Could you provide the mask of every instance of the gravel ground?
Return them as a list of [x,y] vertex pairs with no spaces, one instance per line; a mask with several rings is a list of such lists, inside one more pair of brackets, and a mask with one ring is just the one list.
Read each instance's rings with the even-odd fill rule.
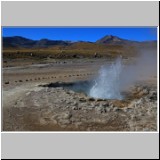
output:
[[67,85],[71,82],[84,81],[93,79],[102,62],[98,61],[86,62],[68,63],[71,61],[63,63],[56,63],[29,65],[21,67],[11,67],[3,68],[3,116],[3,130],[6,131],[157,131],[157,93],[156,76],[135,85],[127,91],[126,98],[122,100],[109,100],[92,98],[83,93],[74,92],[72,89],[62,87],[60,84],[57,88],[56,84],[63,81]]

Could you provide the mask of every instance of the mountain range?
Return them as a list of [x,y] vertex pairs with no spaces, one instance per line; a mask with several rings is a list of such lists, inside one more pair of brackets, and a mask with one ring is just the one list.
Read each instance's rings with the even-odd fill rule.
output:
[[56,46],[60,46],[64,47],[71,46],[79,44],[92,44],[108,46],[111,45],[129,46],[155,46],[157,45],[157,41],[145,41],[141,42],[129,40],[123,39],[116,36],[110,35],[106,35],[108,36],[105,36],[95,42],[78,41],[78,42],[67,41],[59,40],[51,40],[47,39],[35,40],[30,39],[19,36],[7,37],[3,37],[3,49],[14,48],[12,49],[30,48],[30,49],[32,48],[36,49],[37,48],[48,48]]

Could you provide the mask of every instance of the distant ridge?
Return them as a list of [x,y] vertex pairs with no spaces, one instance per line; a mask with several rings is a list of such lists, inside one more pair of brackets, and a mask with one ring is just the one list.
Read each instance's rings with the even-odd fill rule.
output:
[[56,45],[63,45],[65,46],[70,44],[70,42],[59,40],[47,40],[49,39],[33,40],[29,39],[19,36],[16,36],[12,37],[3,37],[3,47],[5,48],[9,47],[18,48],[46,48]]
[[133,41],[120,38],[116,36],[110,35],[106,35],[108,36],[105,36],[102,38],[96,41],[96,43],[100,44],[104,44],[109,45],[109,44],[114,45],[129,45],[139,43],[141,43],[137,41]]
[[59,40],[50,40],[48,39],[34,40],[19,36],[7,37],[3,37],[3,46],[4,50],[6,48],[47,48],[58,45],[61,46],[68,46],[73,45],[79,43],[84,43],[89,44],[87,43],[106,45],[128,45],[126,46],[135,45],[156,45],[157,41],[147,41],[141,42],[129,40],[123,39],[116,36],[111,35],[107,35],[103,37],[95,42],[81,41],[75,42]]

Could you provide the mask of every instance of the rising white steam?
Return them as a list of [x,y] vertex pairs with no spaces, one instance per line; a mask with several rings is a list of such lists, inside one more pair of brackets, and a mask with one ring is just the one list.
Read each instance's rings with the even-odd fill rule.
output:
[[123,98],[121,94],[124,91],[129,87],[137,82],[144,80],[150,80],[151,77],[155,77],[157,74],[157,55],[156,50],[142,50],[144,51],[140,51],[138,57],[135,57],[137,61],[133,61],[135,62],[128,65],[122,65],[122,58],[119,58],[113,63],[110,66],[106,65],[102,66],[99,71],[98,75],[89,91],[89,96],[97,98],[114,99],[121,99]]
[[118,58],[116,61],[109,66],[107,65],[102,66],[100,70],[99,71],[97,78],[96,78],[92,87],[89,92],[89,96],[97,98],[115,99],[122,99],[122,96],[120,92],[120,75],[122,71],[122,62],[121,58]]

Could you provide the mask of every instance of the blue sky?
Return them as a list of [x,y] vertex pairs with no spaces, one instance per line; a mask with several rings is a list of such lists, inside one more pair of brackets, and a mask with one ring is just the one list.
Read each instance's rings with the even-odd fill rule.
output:
[[28,38],[35,40],[43,39],[44,38],[54,40],[63,40],[80,41],[78,40],[85,41],[89,41],[94,42],[99,39],[103,37],[103,36],[110,35],[118,36],[118,37],[130,40],[140,41],[157,40],[157,28],[155,27],[143,27],[145,28],[139,27],[90,27],[61,27],[57,28],[53,27],[26,27],[6,27],[2,28],[2,33],[3,37],[14,36],[20,36]]

